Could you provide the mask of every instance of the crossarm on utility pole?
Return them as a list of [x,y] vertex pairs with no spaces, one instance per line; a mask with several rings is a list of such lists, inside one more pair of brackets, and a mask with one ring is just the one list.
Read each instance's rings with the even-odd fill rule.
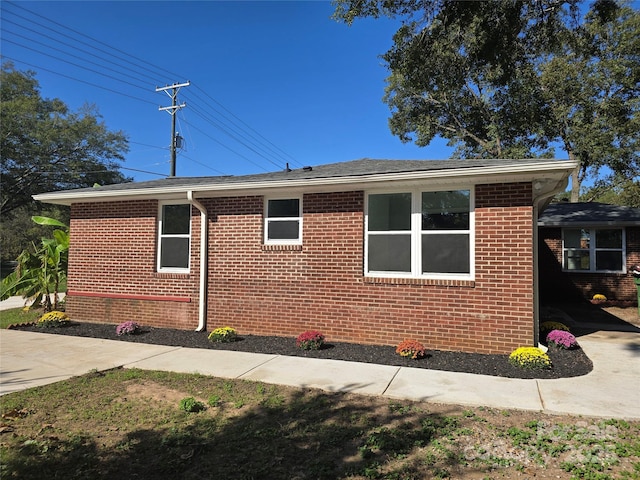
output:
[[180,88],[191,85],[189,81],[188,82],[162,87],[156,87],[156,92],[165,91],[172,100],[172,105],[167,107],[159,107],[159,111],[167,111],[172,116],[171,129],[171,143],[170,147],[171,155],[171,167],[170,176],[173,177],[176,175],[176,143],[175,139],[176,135],[175,130],[176,123],[175,114],[178,110],[185,107],[187,103],[177,104],[177,95]]

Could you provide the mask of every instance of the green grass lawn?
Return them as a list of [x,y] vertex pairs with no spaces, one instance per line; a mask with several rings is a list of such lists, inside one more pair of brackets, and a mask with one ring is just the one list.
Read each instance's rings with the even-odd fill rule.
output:
[[[640,422],[554,415],[531,412],[464,407],[304,389],[196,375],[126,369],[117,369],[105,372],[93,372],[58,383],[1,396],[0,455],[0,477],[28,479],[54,478],[77,479],[135,478],[141,480],[164,478],[181,479],[347,479],[352,480],[377,479],[400,480],[453,478],[471,480],[523,478],[598,479],[640,479]],[[187,411],[183,406],[197,402],[204,408],[196,413]]]
[[9,325],[30,322],[37,320],[42,315],[42,311],[40,308],[30,309],[25,311],[21,307],[12,309],[0,311],[0,329],[6,329]]

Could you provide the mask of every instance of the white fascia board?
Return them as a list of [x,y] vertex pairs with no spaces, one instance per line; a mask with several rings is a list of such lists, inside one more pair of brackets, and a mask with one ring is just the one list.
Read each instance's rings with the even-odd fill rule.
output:
[[544,179],[561,179],[577,167],[578,163],[570,161],[559,161],[554,163],[546,162],[520,164],[516,163],[504,166],[496,166],[461,168],[441,170],[417,171],[334,177],[305,178],[247,182],[234,182],[206,185],[184,185],[172,187],[144,188],[121,190],[95,190],[80,192],[72,190],[34,195],[34,199],[41,202],[68,205],[75,203],[89,203],[111,201],[120,201],[150,198],[165,200],[185,199],[188,191],[192,191],[197,198],[228,196],[261,195],[265,193],[280,190],[309,193],[356,190],[397,185],[409,185],[427,182],[434,185],[458,184],[464,182],[483,184],[517,182]]
[[549,222],[538,222],[538,226],[542,228],[594,228],[613,227],[611,228],[620,227],[640,227],[640,221],[620,221],[612,220],[610,221],[605,221],[565,222],[561,221]]

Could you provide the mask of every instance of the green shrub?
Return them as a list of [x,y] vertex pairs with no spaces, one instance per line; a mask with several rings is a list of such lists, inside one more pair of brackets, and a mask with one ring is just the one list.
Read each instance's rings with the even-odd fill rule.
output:
[[49,328],[52,327],[60,327],[69,324],[70,322],[69,316],[65,313],[60,311],[52,311],[43,315],[37,320],[36,325],[39,327]]
[[518,367],[529,369],[546,369],[551,368],[552,365],[549,356],[537,347],[519,347],[510,354],[509,359],[509,363]]
[[209,335],[208,338],[211,342],[216,342],[223,343],[232,342],[237,339],[237,334],[236,330],[227,326],[214,329]]
[[186,412],[190,413],[195,412],[199,412],[206,409],[205,405],[201,402],[192,397],[185,397],[180,402],[180,409]]
[[570,332],[570,329],[564,324],[560,322],[554,321],[546,321],[541,323],[540,328],[541,338],[546,338],[547,334],[553,330],[558,330],[563,331]]

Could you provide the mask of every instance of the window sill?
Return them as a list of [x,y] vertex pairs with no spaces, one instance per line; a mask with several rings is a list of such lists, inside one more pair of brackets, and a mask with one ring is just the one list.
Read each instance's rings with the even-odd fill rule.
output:
[[402,278],[380,277],[364,277],[364,283],[375,284],[409,285],[445,286],[472,288],[475,288],[475,280],[446,279],[437,279],[415,278]]
[[622,276],[627,275],[627,272],[622,271],[600,270],[602,271],[592,270],[562,270],[563,273],[574,274],[589,274],[612,275],[617,275]]
[[261,247],[262,251],[303,251],[303,244],[281,244],[277,245],[267,244],[263,244]]
[[155,278],[174,279],[186,279],[190,278],[190,273],[188,272],[155,272],[154,275]]

